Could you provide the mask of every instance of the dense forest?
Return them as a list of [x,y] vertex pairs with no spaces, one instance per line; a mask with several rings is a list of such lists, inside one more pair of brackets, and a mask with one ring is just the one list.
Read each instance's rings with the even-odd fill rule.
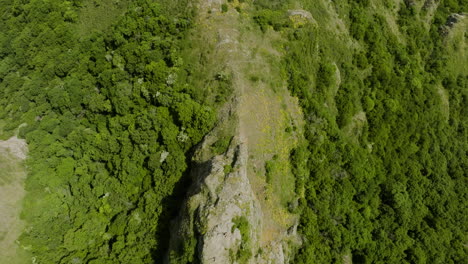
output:
[[[188,0],[89,1],[85,0],[0,0],[0,119],[4,120],[3,137],[11,136],[19,127],[18,135],[28,141],[29,155],[26,163],[29,173],[25,184],[27,192],[22,215],[27,227],[18,241],[37,263],[160,263],[168,248],[170,222],[177,214],[190,182],[187,173],[193,148],[215,126],[218,109],[231,94],[223,78],[213,78],[215,89],[206,90],[191,80],[197,71],[182,54],[196,13]],[[452,14],[468,12],[468,2],[461,0],[440,0],[429,24],[423,19],[430,9],[411,0],[402,2],[396,17],[397,36],[382,15],[395,8],[392,1],[349,0],[330,3],[343,19],[346,31],[339,33],[325,25],[334,19],[322,11],[328,8],[323,1],[301,0],[302,9],[309,11],[317,22],[295,24],[285,15],[292,1],[257,0],[250,21],[263,32],[276,31],[284,38],[282,68],[289,91],[299,99],[305,119],[304,140],[291,154],[299,206],[290,210],[300,216],[299,232],[302,238],[302,246],[296,249],[293,263],[342,263],[348,257],[355,263],[466,263],[468,223],[467,201],[468,143],[468,62],[456,65],[452,59],[458,51],[447,48],[447,21]],[[112,10],[115,14],[98,19],[101,14],[91,14],[90,6],[96,10]],[[237,226],[248,225],[238,220]]]
[[124,15],[117,17],[101,30],[94,24],[84,25],[78,22],[85,3],[81,1],[19,1],[1,0],[0,5],[2,10],[0,40],[0,68],[1,118],[7,121],[4,130],[11,131],[20,126],[19,135],[27,140],[30,150],[27,166],[30,172],[26,184],[27,193],[22,216],[27,222],[27,228],[20,240],[21,245],[29,251],[37,263],[149,263],[162,258],[168,234],[167,228],[169,220],[177,209],[175,198],[184,184],[180,179],[186,169],[187,153],[213,125],[215,114],[213,106],[193,98],[194,89],[183,80],[189,75],[179,54],[181,42],[190,26],[191,13],[186,11],[187,2],[122,1],[119,5],[128,5]]
[[[418,11],[413,1],[405,1],[398,11],[397,24],[404,41],[399,40],[392,32],[381,13],[371,6],[371,1],[344,1],[335,4],[348,20],[349,32],[357,48],[350,48],[317,19],[324,16],[320,9],[326,8],[310,1],[303,1],[305,8],[319,21],[319,25],[310,24],[294,28],[281,17],[281,2],[274,7],[266,0],[255,18],[260,27],[269,27],[288,35],[288,49],[284,63],[288,78],[288,87],[300,100],[306,119],[305,136],[307,141],[290,156],[296,167],[297,191],[300,196],[301,231],[304,236],[304,245],[298,252],[294,263],[339,263],[352,256],[352,263],[465,263],[467,254],[466,239],[468,221],[466,211],[468,158],[467,154],[468,146],[468,78],[466,61],[459,65],[461,71],[450,71],[448,58],[457,54],[449,53],[444,40],[449,15],[468,10],[466,1],[441,1],[429,29],[422,23],[425,7]],[[441,86],[447,90],[449,103],[444,102],[440,95]],[[341,74],[341,87],[336,91],[336,70]],[[330,23],[331,18],[323,17],[324,23]],[[384,10],[393,8],[390,3]],[[443,104],[451,105],[448,110]]]

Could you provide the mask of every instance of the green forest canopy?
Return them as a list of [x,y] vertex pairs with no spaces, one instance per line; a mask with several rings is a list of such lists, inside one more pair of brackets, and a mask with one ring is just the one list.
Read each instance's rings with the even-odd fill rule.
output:
[[[441,31],[449,14],[467,11],[466,2],[442,1],[435,15],[434,22],[427,31],[416,7],[409,1],[402,5],[397,17],[398,28],[406,40],[402,43],[390,30],[382,14],[371,8],[369,1],[350,1],[339,4],[339,10],[348,18],[349,33],[361,49],[352,49],[326,26],[319,23],[328,22],[315,2],[304,1],[304,5],[318,21],[318,27],[311,23],[299,28],[292,28],[289,24],[280,25],[262,10],[256,20],[288,34],[289,40],[284,66],[289,76],[288,85],[291,92],[299,98],[307,121],[305,129],[306,142],[292,154],[292,160],[296,167],[297,193],[302,194],[298,211],[301,215],[300,230],[304,236],[304,246],[299,249],[294,263],[340,263],[345,256],[352,256],[353,263],[465,263],[467,254],[467,199],[468,143],[467,125],[468,117],[468,83],[465,60],[462,73],[448,72],[445,58],[458,55],[447,53]],[[443,87],[448,93],[450,109],[447,114],[439,91]],[[334,75],[338,69],[341,76],[341,84],[336,94],[330,93],[335,82]]]
[[187,74],[183,58],[179,57],[180,43],[190,26],[190,14],[181,10],[170,9],[168,4],[141,0],[130,3],[124,16],[119,16],[108,30],[94,31],[87,35],[77,34],[82,1],[7,1],[0,2],[6,13],[1,17],[0,53],[2,58],[0,67],[1,118],[8,120],[8,125],[3,129],[12,130],[24,122],[19,135],[27,139],[30,150],[28,165],[30,172],[26,184],[27,194],[23,216],[28,225],[20,241],[40,263],[146,263],[162,258],[167,241],[167,227],[177,207],[174,198],[183,186],[182,176],[187,167],[186,154],[212,126],[214,121],[214,107],[193,98],[194,88],[183,80]]

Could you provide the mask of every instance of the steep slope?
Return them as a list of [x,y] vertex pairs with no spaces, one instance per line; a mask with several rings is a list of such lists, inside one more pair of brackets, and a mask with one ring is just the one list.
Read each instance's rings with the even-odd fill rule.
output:
[[[398,1],[386,3],[373,1],[337,3],[322,1],[292,1],[291,5],[277,6],[260,1],[258,9],[253,9],[247,4],[234,1],[201,1],[196,31],[207,52],[197,50],[211,74],[227,78],[234,92],[233,100],[220,115],[218,127],[230,127],[226,123],[236,124],[230,130],[233,136],[224,152],[214,154],[210,151],[224,132],[215,128],[199,147],[193,165],[205,169],[193,170],[194,186],[189,193],[189,198],[175,226],[168,261],[172,263],[288,263],[312,263],[384,261],[397,262],[401,260],[446,259],[459,260],[464,249],[460,248],[462,228],[455,225],[435,228],[445,235],[444,242],[435,241],[431,235],[432,219],[443,222],[439,210],[432,207],[430,200],[444,201],[448,198],[430,190],[425,194],[417,188],[429,183],[436,188],[443,188],[439,181],[461,182],[460,173],[465,159],[451,160],[455,176],[450,180],[443,160],[434,178],[425,170],[416,171],[418,166],[435,166],[428,157],[442,155],[438,152],[429,154],[418,142],[420,135],[435,148],[447,141],[438,142],[432,135],[458,134],[447,125],[457,119],[463,109],[450,107],[452,101],[462,101],[463,95],[448,93],[440,82],[433,82],[434,75],[443,78],[446,74],[430,68],[435,56],[449,56],[449,66],[459,65],[447,71],[451,79],[458,79],[459,86],[452,83],[452,90],[462,93],[466,62],[462,62],[464,52],[463,15],[451,15],[458,19],[449,29],[444,41],[453,47],[438,54],[440,34],[434,33],[433,16],[440,17],[442,13],[433,2],[425,5]],[[419,251],[423,245],[427,247],[441,243],[458,245],[442,256],[436,256],[433,250]],[[298,98],[306,117],[305,123],[301,119],[302,113],[286,90],[283,80],[287,80],[287,87]],[[294,234],[298,217],[285,209],[296,210],[301,213],[300,225],[301,239]],[[465,153],[465,142],[453,142],[453,152]],[[464,219],[460,211],[447,208],[453,221]],[[418,50],[415,40],[428,42],[425,49]],[[459,189],[450,187],[449,196],[464,192]],[[427,123],[438,124],[427,134]],[[250,24],[249,16],[257,23],[261,30]],[[295,255],[291,250],[300,245],[300,240],[303,244]],[[419,239],[418,233],[430,240]],[[408,218],[411,209],[415,217]],[[450,239],[451,232],[458,235]]]
[[[297,216],[289,212],[287,207],[295,201],[295,181],[289,163],[289,156],[301,133],[301,112],[298,106],[298,102],[289,96],[279,65],[282,55],[272,45],[280,45],[282,41],[281,36],[273,32],[263,35],[259,29],[253,26],[251,18],[244,14],[251,10],[252,6],[235,2],[228,6],[228,11],[222,11],[221,2],[201,1],[198,9],[199,15],[196,29],[197,41],[206,43],[206,60],[212,63],[204,66],[229,75],[234,95],[220,115],[221,122],[215,130],[206,137],[194,158],[194,168],[192,175],[196,184],[189,193],[190,197],[175,229],[178,235],[173,238],[169,259],[169,263],[183,263],[197,259],[202,263],[286,263],[290,261],[292,245],[298,245],[299,241],[295,233],[297,222]],[[213,156],[210,145],[215,144],[221,133],[222,127],[231,127],[230,131],[233,135],[226,152]]]
[[[301,1],[317,22],[317,27],[304,27],[291,34],[287,65],[290,76],[289,87],[300,99],[306,118],[305,128],[308,145],[304,147],[308,162],[294,162],[304,173],[304,195],[300,200],[301,222],[298,230],[303,236],[304,242],[293,263],[463,263],[467,253],[466,242],[466,204],[467,132],[466,126],[467,84],[467,63],[464,57],[466,41],[466,26],[463,22],[463,13],[467,8],[466,1],[440,1],[440,4],[429,1],[393,1]],[[329,19],[342,18],[348,33],[329,27]],[[330,93],[336,89],[334,80],[339,69],[341,83],[336,94]]]

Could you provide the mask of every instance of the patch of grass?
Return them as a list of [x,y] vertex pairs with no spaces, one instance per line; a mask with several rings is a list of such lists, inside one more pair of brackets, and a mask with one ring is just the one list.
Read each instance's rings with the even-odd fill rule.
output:
[[4,148],[0,148],[0,208],[3,208],[0,212],[0,218],[2,221],[2,225],[0,225],[0,263],[19,264],[28,263],[30,256],[23,250],[21,250],[15,242],[21,232],[21,223],[18,216],[19,216],[21,203],[20,202],[23,195],[23,186],[18,184],[25,176],[25,171],[20,160],[17,159],[9,153]]
[[241,236],[242,239],[241,244],[236,256],[239,263],[246,263],[250,258],[252,254],[250,249],[251,245],[250,228],[249,222],[245,216],[239,216],[241,217],[237,217],[232,220],[234,224],[230,232],[234,232],[235,229],[239,229]]
[[231,165],[225,165],[224,168],[224,173],[227,174],[231,173],[233,169]]
[[466,72],[466,62],[468,58],[468,48],[466,44],[466,29],[468,25],[468,19],[465,19],[459,22],[452,27],[447,37],[445,46],[448,54],[450,55],[447,59],[447,75],[451,76],[452,78],[456,78],[457,76],[462,75]]
[[22,172],[22,170],[21,165],[19,161],[14,159],[10,154],[6,153],[0,153],[0,186],[8,184],[12,182],[15,178],[15,176]]
[[271,160],[266,161],[265,166],[265,179],[268,185],[274,195],[278,197],[280,202],[282,206],[287,207],[288,203],[292,200],[294,196],[295,182],[294,178],[286,176],[290,174],[289,165],[289,161],[279,157],[278,155],[274,155]]
[[217,140],[211,147],[214,154],[219,155],[225,153],[228,149],[230,143],[232,139],[232,136],[224,136]]
[[92,0],[84,1],[83,6],[80,11],[78,15],[79,19],[78,18],[77,30],[79,35],[82,36],[88,35],[92,32],[105,30],[118,20],[121,15],[123,15],[125,10],[129,3],[129,1],[125,0],[104,0],[96,1]]

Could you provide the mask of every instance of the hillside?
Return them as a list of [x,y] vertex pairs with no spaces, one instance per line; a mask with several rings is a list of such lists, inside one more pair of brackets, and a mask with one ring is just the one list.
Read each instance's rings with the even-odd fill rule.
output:
[[176,263],[260,263],[464,263],[468,254],[468,177],[468,61],[467,52],[468,4],[461,0],[346,0],[342,1],[308,0],[110,0],[32,1],[0,0],[0,139],[0,263]]

